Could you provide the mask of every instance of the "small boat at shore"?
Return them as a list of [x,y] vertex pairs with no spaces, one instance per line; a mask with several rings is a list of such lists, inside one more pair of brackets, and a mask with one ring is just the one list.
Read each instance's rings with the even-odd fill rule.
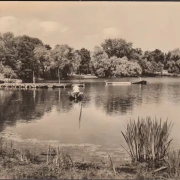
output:
[[143,80],[139,81],[133,82],[113,82],[105,81],[106,85],[125,85],[138,84],[147,84],[147,81]]
[[132,84],[147,84],[147,81],[143,80],[135,82],[132,82]]

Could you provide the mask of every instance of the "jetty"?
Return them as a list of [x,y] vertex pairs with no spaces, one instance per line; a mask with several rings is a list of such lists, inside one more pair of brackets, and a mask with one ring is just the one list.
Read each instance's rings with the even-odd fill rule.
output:
[[105,81],[106,83],[106,85],[131,85],[131,82],[109,82]]
[[44,89],[53,88],[53,89],[56,88],[71,88],[75,85],[78,85],[80,87],[85,87],[85,84],[81,83],[77,84],[69,83],[2,83],[4,84],[0,84],[0,88],[18,88],[23,89],[38,88]]

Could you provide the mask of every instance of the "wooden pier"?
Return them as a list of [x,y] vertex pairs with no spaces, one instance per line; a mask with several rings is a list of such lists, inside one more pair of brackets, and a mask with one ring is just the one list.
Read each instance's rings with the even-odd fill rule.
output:
[[18,88],[22,89],[35,88],[40,88],[42,89],[45,88],[43,89],[54,88],[52,89],[57,88],[71,88],[75,85],[78,85],[80,87],[85,87],[85,85],[84,84],[80,84],[64,83],[2,83],[4,84],[0,84],[0,88]]

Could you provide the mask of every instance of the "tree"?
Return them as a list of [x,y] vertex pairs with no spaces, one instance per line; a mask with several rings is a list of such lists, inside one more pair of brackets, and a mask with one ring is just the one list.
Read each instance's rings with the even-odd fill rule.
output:
[[83,48],[80,50],[75,51],[80,55],[81,59],[80,65],[79,68],[79,73],[87,74],[90,73],[90,62],[91,58],[90,55],[90,51],[86,50],[88,49]]
[[180,49],[178,48],[175,49],[171,51],[170,52],[170,60],[172,60],[176,62],[176,61],[180,59]]
[[104,43],[101,44],[101,45],[103,49],[108,55],[108,57],[116,56],[117,58],[121,58],[125,56],[129,59],[131,58],[132,49],[132,45],[134,45],[130,42],[127,42],[126,40],[119,38],[117,39],[106,39]]
[[151,60],[151,64],[153,68],[153,73],[157,72],[158,70],[158,65],[154,59],[152,62]]
[[71,73],[78,70],[76,69],[79,67],[80,63],[81,60],[79,55],[74,51],[74,49],[65,44],[63,45],[56,45],[54,49],[52,51],[52,57],[54,61],[53,62],[53,67],[58,70],[58,76],[60,80],[60,74],[64,76],[67,76],[68,73]]
[[161,72],[161,74],[164,68],[164,64],[160,62],[158,62],[157,67],[157,72]]
[[93,53],[92,52],[91,59],[95,72],[95,74],[100,77],[106,77],[110,76],[110,66],[111,68],[110,59],[108,57],[107,53],[100,47],[96,46]]
[[4,41],[0,39],[0,60],[2,65],[3,63],[4,59],[5,61],[5,56],[6,50]]
[[170,60],[166,63],[168,64],[166,65],[169,73],[173,73],[175,69],[175,66],[176,62],[172,60]]
[[70,65],[71,69],[70,68],[71,72],[77,72],[79,68],[80,64],[82,61],[81,56],[75,51],[74,50],[73,55]]
[[49,50],[44,46],[37,46],[36,48],[35,46],[34,52],[34,56],[35,60],[37,63],[39,67],[39,75],[41,75],[44,79],[45,75],[45,72],[49,71],[52,65],[53,60],[51,54],[51,50]]
[[45,47],[47,50],[51,50],[52,49],[50,45],[46,44],[45,43]]
[[91,58],[95,69],[96,75],[100,77],[104,77],[119,76],[137,76],[141,74],[142,72],[142,70],[140,66],[137,62],[129,61],[127,57],[124,56],[123,58],[118,58],[115,56],[113,56],[109,58],[106,52],[100,47],[95,47],[95,49],[93,53]]
[[161,50],[157,49],[155,49],[152,53],[154,57],[154,60],[156,63],[161,62],[159,63],[164,63],[165,61],[165,55]]
[[152,62],[148,61],[146,60],[148,59],[141,59],[141,61],[139,61],[139,63],[142,69],[142,74],[145,75],[150,75],[150,76],[154,75],[157,69],[157,67],[154,67]]
[[165,54],[162,52],[160,51],[162,50],[156,49],[153,51],[145,51],[143,58],[145,58],[149,61],[152,62],[153,61],[157,63],[159,62],[164,63],[165,63]]
[[176,65],[180,70],[180,60],[179,60],[177,62],[176,60]]
[[19,61],[18,62],[17,51],[15,45],[15,41],[14,34],[10,32],[6,32],[8,33],[5,33],[1,35],[0,36],[0,54],[1,62],[4,66],[8,66],[15,70],[16,69],[18,69]]
[[[39,64],[34,57],[34,51],[35,47],[42,45],[43,45],[42,41],[37,38],[30,37],[25,35],[22,36],[19,36],[15,38],[15,45],[17,52],[18,61],[20,61],[20,67],[17,72],[17,75],[25,82],[32,82],[32,72],[34,71],[36,77],[39,73]],[[26,69],[30,69],[32,71],[26,71]]]
[[129,61],[126,57],[121,58],[113,57],[112,57],[110,58],[111,62],[113,71],[112,72],[113,76],[139,76],[142,72],[142,70],[140,66],[137,62],[133,62]]
[[16,78],[17,77],[16,73],[11,69],[13,68],[11,68],[7,66],[3,68],[3,73],[5,78],[11,78],[9,79],[13,78]]
[[130,51],[130,52],[128,56],[129,56],[129,60],[131,60],[132,61],[141,59],[143,55],[142,53],[143,53],[141,48],[134,48],[136,49],[132,48]]

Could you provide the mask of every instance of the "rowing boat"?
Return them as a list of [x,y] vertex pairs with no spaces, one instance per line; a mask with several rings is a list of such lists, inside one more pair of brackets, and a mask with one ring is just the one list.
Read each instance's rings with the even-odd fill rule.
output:
[[138,84],[147,84],[147,81],[143,80],[142,81],[132,82],[111,82],[105,81],[106,85],[125,85]]
[[83,96],[83,92],[76,93],[72,92],[71,92],[69,97],[71,101],[72,100],[75,99],[73,100],[79,99],[77,100],[82,100]]
[[143,80],[142,81],[132,82],[132,84],[147,84],[147,81]]

